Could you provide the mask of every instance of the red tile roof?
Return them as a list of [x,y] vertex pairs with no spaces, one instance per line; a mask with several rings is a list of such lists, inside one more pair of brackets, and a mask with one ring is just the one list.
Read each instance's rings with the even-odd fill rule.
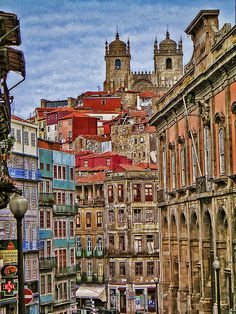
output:
[[151,92],[142,92],[144,93],[140,93],[139,97],[142,98],[150,98],[157,97],[157,95]]
[[125,171],[142,171],[146,168],[140,167],[141,166],[130,164],[132,165],[126,164],[120,164],[120,166],[119,164],[115,170],[115,173],[117,169],[119,173],[119,168],[121,168]]
[[60,143],[52,142],[42,139],[38,139],[38,147],[41,148],[45,149],[56,150],[60,151]]
[[[73,113],[70,113],[60,118],[59,119],[59,120],[66,119],[74,117],[79,118],[88,117],[90,116],[83,113],[71,112]],[[92,118],[94,117],[90,117],[91,118]]]
[[144,163],[140,163],[136,165],[144,169],[148,169],[157,170],[157,165],[156,164]]
[[19,121],[30,124],[34,124],[35,123],[26,120],[14,115],[11,115],[11,119]]
[[65,112],[76,112],[76,110],[74,108],[66,106],[67,107],[59,107],[55,109],[56,108],[51,108],[49,109],[54,109],[49,112],[50,113]]
[[103,172],[98,172],[98,173],[90,175],[80,177],[76,180],[76,184],[81,183],[92,183],[90,184],[97,182],[103,182],[105,180],[106,174]]
[[95,167],[80,167],[76,169],[79,171],[85,171],[87,172],[100,171],[110,170],[111,169],[107,166],[99,166]]

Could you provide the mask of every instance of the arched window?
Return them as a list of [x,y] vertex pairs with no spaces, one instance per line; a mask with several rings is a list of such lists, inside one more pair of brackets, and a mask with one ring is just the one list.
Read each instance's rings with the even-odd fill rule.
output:
[[193,143],[191,148],[192,158],[192,183],[194,184],[196,182],[197,172],[197,157],[195,151]]
[[172,69],[172,59],[171,58],[167,58],[166,61],[166,69]]
[[121,69],[121,60],[120,59],[116,59],[115,62],[115,69],[117,70]]
[[219,147],[219,162],[220,170],[220,174],[223,174],[225,171],[225,155],[224,138],[224,132],[223,128],[220,128],[218,135]]
[[163,172],[163,187],[165,191],[166,189],[166,184],[167,180],[166,182],[167,172],[166,157],[166,150],[165,146],[163,147],[162,156]]
[[172,189],[175,189],[176,187],[176,162],[175,153],[174,150],[171,154],[171,163],[172,179]]
[[185,184],[185,152],[184,147],[183,147],[180,152],[181,169],[181,185],[184,186],[185,186],[186,182]]
[[205,174],[208,179],[211,177],[211,154],[210,137],[210,131],[208,127],[205,127],[204,130],[204,162]]

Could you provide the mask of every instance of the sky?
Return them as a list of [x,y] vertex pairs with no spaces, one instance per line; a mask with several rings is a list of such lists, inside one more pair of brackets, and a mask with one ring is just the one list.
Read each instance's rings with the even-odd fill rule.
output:
[[[17,48],[24,52],[26,64],[26,80],[11,91],[14,98],[12,108],[15,114],[27,119],[36,107],[40,107],[40,99],[54,100],[75,97],[88,90],[95,90],[102,89],[105,76],[104,50],[106,38],[110,42],[114,39],[117,26],[120,34],[120,39],[126,42],[129,37],[131,48],[131,71],[153,71],[153,44],[156,36],[159,42],[165,38],[167,27],[170,33],[170,37],[177,42],[182,35],[184,50],[184,63],[189,62],[192,52],[192,43],[190,38],[185,35],[184,31],[201,9],[220,9],[220,27],[227,22],[235,25],[235,0],[211,0],[207,1],[201,0],[87,0],[0,0],[0,10],[3,11],[16,13],[20,19],[22,44]],[[9,87],[20,78],[14,74],[9,74]]]

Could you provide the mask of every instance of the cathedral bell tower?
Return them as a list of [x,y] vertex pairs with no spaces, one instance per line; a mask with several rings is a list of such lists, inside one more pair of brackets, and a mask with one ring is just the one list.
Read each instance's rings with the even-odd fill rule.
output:
[[106,40],[105,47],[105,51],[106,73],[106,79],[104,83],[104,90],[112,92],[117,90],[120,88],[128,88],[128,76],[130,72],[130,62],[131,58],[130,51],[130,43],[128,39],[127,44],[119,39],[119,34],[117,31],[116,35],[115,40],[111,42],[108,47],[108,43]]
[[161,87],[166,87],[168,88],[174,85],[180,78],[183,74],[183,55],[182,38],[179,42],[177,48],[177,43],[169,37],[170,35],[168,29],[166,33],[166,38],[160,42],[160,43],[158,48],[157,38],[154,42],[154,70],[158,80],[158,85]]

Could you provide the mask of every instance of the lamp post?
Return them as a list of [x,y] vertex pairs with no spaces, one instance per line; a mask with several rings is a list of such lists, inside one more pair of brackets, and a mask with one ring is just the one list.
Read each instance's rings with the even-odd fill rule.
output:
[[155,277],[154,276],[154,280],[156,287],[156,314],[159,314],[158,299],[158,290],[159,278]]
[[22,196],[18,195],[11,199],[9,203],[10,209],[14,216],[17,222],[17,236],[18,258],[18,313],[21,314],[26,314],[24,299],[24,276],[23,255],[23,250],[22,243],[23,245],[22,236],[22,220],[28,208],[28,200]]
[[217,313],[220,314],[221,314],[220,301],[220,279],[219,275],[220,269],[220,262],[216,256],[214,263],[213,261],[213,267],[215,271],[216,275],[216,281],[217,295],[217,299],[216,297],[217,303]]

